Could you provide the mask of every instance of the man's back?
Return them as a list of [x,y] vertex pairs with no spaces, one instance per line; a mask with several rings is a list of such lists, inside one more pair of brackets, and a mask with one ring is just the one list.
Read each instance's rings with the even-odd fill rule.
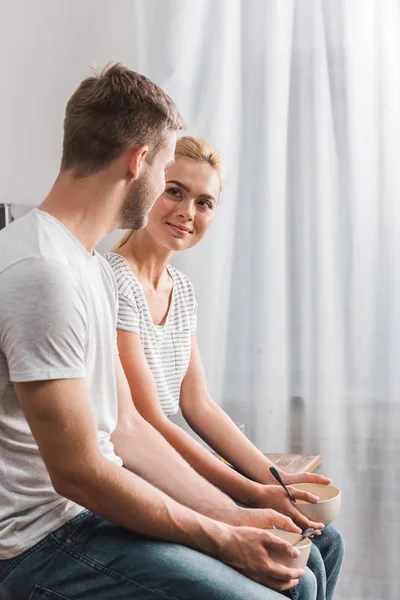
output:
[[[138,230],[146,224],[150,208],[165,189],[165,172],[174,160],[176,132],[185,126],[171,98],[146,77],[117,64],[84,79],[66,104],[61,170],[40,208],[0,232],[0,598],[14,600],[62,598],[99,600],[137,598],[152,600],[158,598],[232,600],[279,600],[279,595],[247,577],[282,590],[292,588],[304,571],[283,566],[269,559],[268,547],[293,556],[293,547],[264,530],[275,525],[300,533],[289,518],[270,511],[242,509],[194,470],[137,411],[116,349],[116,288],[109,265],[93,251],[100,240],[117,228]],[[299,600],[315,598],[315,577],[310,583],[298,595]],[[236,527],[239,522],[252,527]]]
[[47,213],[36,209],[3,230],[0,235],[0,558],[10,558],[19,554],[79,513],[83,509],[55,492],[37,446],[16,397],[12,382],[21,382],[76,378],[85,378],[94,404],[97,418],[99,445],[104,455],[118,465],[122,462],[115,455],[109,438],[116,424],[117,410],[113,360],[116,322],[115,287],[108,265],[98,254],[91,255],[63,225]]

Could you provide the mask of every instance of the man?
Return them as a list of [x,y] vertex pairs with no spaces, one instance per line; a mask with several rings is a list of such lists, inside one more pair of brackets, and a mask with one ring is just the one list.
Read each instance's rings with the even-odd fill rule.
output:
[[271,550],[283,558],[297,554],[297,550],[261,529],[276,526],[300,532],[289,518],[269,510],[248,510],[237,507],[230,499],[199,476],[135,410],[116,350],[116,289],[110,268],[94,250],[97,243],[115,228],[143,228],[152,205],[164,188],[164,172],[173,160],[176,131],[185,127],[173,101],[150,80],[116,64],[83,81],[66,106],[61,171],[42,205],[0,232],[0,600],[82,600],[170,598],[272,600],[301,581],[296,590],[297,598],[315,598],[315,582],[311,574],[282,566],[270,558]]

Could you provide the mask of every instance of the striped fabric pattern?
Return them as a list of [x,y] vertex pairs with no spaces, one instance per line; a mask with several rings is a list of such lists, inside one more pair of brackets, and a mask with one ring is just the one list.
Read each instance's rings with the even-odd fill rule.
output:
[[113,271],[118,288],[119,307],[117,325],[118,329],[134,333],[140,335],[143,348],[157,386],[159,400],[163,411],[168,416],[175,414],[179,408],[180,387],[189,365],[191,346],[191,335],[196,329],[197,322],[196,318],[197,306],[192,284],[187,277],[171,265],[167,267],[173,281],[173,287],[171,303],[165,324],[160,326],[154,324],[148,306],[144,291],[139,281],[132,271],[128,262],[119,255],[111,252],[104,255]]

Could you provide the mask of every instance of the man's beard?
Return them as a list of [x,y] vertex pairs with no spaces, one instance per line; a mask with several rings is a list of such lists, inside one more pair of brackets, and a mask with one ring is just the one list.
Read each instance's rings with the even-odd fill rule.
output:
[[157,198],[157,194],[152,188],[148,177],[142,177],[135,182],[127,194],[122,207],[120,218],[120,228],[138,230],[146,226],[148,219],[148,214]]

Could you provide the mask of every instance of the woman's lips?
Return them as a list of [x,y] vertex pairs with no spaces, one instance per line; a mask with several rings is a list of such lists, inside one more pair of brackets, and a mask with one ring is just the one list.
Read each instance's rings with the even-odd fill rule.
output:
[[183,236],[186,236],[190,234],[191,232],[189,229],[183,226],[180,226],[167,222],[167,224],[173,232]]

